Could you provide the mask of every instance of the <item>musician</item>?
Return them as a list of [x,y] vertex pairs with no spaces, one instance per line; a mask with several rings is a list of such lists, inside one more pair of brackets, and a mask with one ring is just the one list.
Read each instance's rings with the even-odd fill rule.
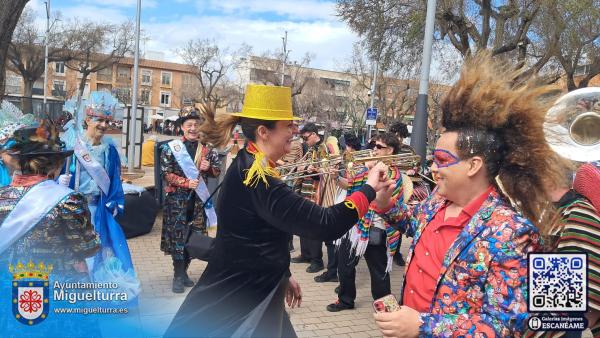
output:
[[202,119],[196,110],[183,112],[177,122],[184,134],[182,139],[176,139],[163,145],[160,158],[161,174],[165,183],[165,197],[160,249],[167,255],[171,255],[173,263],[174,273],[172,288],[173,293],[184,293],[184,287],[192,287],[194,283],[187,273],[191,260],[183,249],[191,227],[196,230],[207,234],[207,218],[215,214],[211,201],[206,206],[199,195],[203,192],[208,193],[206,181],[210,177],[219,177],[221,162],[217,152],[212,145],[201,139],[200,126]]
[[166,332],[165,337],[296,337],[284,307],[284,297],[290,307],[299,306],[302,297],[300,287],[291,275],[289,269],[288,234],[294,234],[320,240],[332,240],[342,235],[366,212],[376,191],[394,182],[380,180],[381,175],[388,169],[381,163],[371,170],[366,185],[340,203],[328,208],[323,208],[295,193],[279,179],[274,163],[289,152],[294,130],[290,87],[249,85],[246,89],[242,113],[219,115],[214,123],[208,118],[202,129],[207,135],[207,141],[218,146],[226,142],[234,125],[241,124],[243,134],[248,141],[226,173],[219,195],[218,229],[212,254],[205,272],[186,298]]
[[[300,137],[296,136],[297,132],[294,132],[295,135],[293,140],[291,142],[291,149],[289,153],[285,155],[282,159],[277,162],[277,165],[288,165],[302,161],[304,154],[304,145]],[[291,180],[286,182],[290,188],[299,194],[301,193],[301,180]],[[295,251],[293,240],[293,235],[290,234],[289,243],[289,251],[291,252]],[[297,168],[293,170],[295,172]]]
[[[391,293],[389,272],[391,272],[393,258],[400,245],[401,234],[377,215],[370,207],[368,212],[340,240],[337,252],[339,280],[340,284],[337,301],[327,306],[327,311],[336,312],[354,308],[356,295],[355,279],[356,275],[356,267],[361,257],[365,258],[370,273],[371,287],[371,293],[374,300],[385,296]],[[375,139],[374,156],[386,156],[399,153],[400,144],[397,138],[391,133],[378,134]],[[366,167],[349,177],[349,186],[348,193],[351,193],[363,184],[368,171]],[[400,177],[401,173],[398,167],[390,167],[390,177],[401,183]],[[394,198],[404,194],[401,186],[396,186]]]
[[[322,241],[301,237],[300,240],[301,251],[300,255],[291,260],[292,263],[310,263],[306,270],[309,273],[315,273],[324,269],[322,246]],[[308,174],[314,174],[314,176],[303,178],[301,192],[302,196],[316,203],[321,205],[319,186],[322,178],[319,169],[314,165],[310,165],[304,170]],[[315,156],[309,155],[309,160],[319,160],[319,147],[323,142],[322,138],[319,134],[319,130],[316,124],[312,123],[306,123],[299,132],[307,148],[307,152]],[[326,276],[324,276],[327,281],[336,279],[335,256],[335,247],[333,242],[326,242],[328,257],[328,267]]]
[[[439,176],[437,193],[414,207],[392,197],[393,189],[388,189],[377,197],[378,213],[387,221],[413,239],[408,256],[400,311],[374,314],[376,322],[384,337],[451,336],[459,331],[502,337],[523,335],[528,317],[526,300],[527,288],[527,253],[540,250],[539,234],[536,225],[543,224],[548,216],[541,211],[546,204],[544,183],[557,180],[561,174],[553,160],[552,151],[545,141],[541,125],[548,107],[544,102],[552,88],[536,87],[533,82],[512,82],[518,73],[512,72],[485,54],[469,59],[463,67],[460,78],[449,91],[442,103],[442,124],[445,129],[436,144],[433,171]],[[488,296],[467,302],[466,295],[477,287]],[[504,193],[521,208],[523,215],[516,211]],[[498,175],[505,192],[501,193],[495,179]],[[469,314],[467,323],[464,315],[456,314],[458,308]],[[458,280],[465,272],[469,279]]]
[[[361,144],[359,139],[353,134],[348,133],[343,135],[344,145],[344,154],[349,153],[355,152],[361,149]],[[338,187],[346,191],[348,188],[348,174],[346,170],[340,170],[338,174],[337,179]]]

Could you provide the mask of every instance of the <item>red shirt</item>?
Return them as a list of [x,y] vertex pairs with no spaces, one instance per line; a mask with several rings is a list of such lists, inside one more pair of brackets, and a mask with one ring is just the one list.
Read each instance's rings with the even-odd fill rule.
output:
[[403,304],[421,312],[429,312],[443,262],[447,252],[465,226],[480,208],[494,188],[489,187],[485,192],[465,206],[457,217],[445,218],[447,204],[443,206],[425,228],[415,248],[405,277],[406,281],[403,294]]

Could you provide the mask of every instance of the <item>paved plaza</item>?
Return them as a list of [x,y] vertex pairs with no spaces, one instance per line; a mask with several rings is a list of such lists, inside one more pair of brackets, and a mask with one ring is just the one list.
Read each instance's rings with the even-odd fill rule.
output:
[[[291,271],[303,289],[303,302],[300,308],[288,309],[294,327],[299,337],[375,337],[381,335],[373,322],[370,289],[370,278],[366,264],[362,259],[357,268],[357,297],[355,309],[334,313],[329,312],[324,308],[336,299],[334,292],[337,283],[316,283],[313,279],[315,275],[304,272],[308,264],[291,264]],[[159,249],[162,216],[159,214],[151,233],[128,240],[135,267],[142,284],[142,293],[140,299],[140,319],[146,337],[158,337],[164,332],[187,293],[175,294],[171,292],[173,270],[170,256],[165,256]],[[404,268],[395,265],[392,274],[392,289],[396,294],[400,287]],[[204,270],[206,263],[196,260],[190,266],[190,276],[196,281]],[[291,256],[299,254],[299,240],[295,236],[295,245],[297,249]],[[408,240],[404,239],[401,252],[406,253],[408,246]],[[324,256],[326,257],[326,249],[323,245]]]

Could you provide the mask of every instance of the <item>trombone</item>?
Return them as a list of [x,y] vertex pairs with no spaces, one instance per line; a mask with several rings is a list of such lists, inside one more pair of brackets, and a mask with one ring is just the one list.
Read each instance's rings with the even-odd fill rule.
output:
[[351,152],[347,152],[342,155],[329,155],[322,149],[318,149],[322,159],[317,159],[317,150],[314,150],[305,154],[300,161],[292,163],[281,165],[274,168],[277,170],[284,181],[296,180],[296,179],[322,175],[318,173],[306,173],[306,168],[313,166],[317,168],[330,168],[341,163],[353,161],[355,159],[372,156],[372,150],[363,150]]
[[[403,171],[409,170],[416,167],[420,162],[420,156],[408,153],[397,154],[384,156],[372,156],[372,152],[363,150],[350,153],[341,157],[337,156],[333,158],[315,162],[313,163],[321,164],[321,168],[329,168],[338,164],[342,164],[342,168],[335,169],[320,173],[316,173],[306,174],[305,170],[291,173],[282,177],[282,181],[287,181],[310,177],[326,175],[346,170],[352,175],[355,175],[358,171],[367,167],[367,163],[372,162],[382,162],[389,166],[396,167]],[[305,163],[297,163],[296,166],[303,165]]]

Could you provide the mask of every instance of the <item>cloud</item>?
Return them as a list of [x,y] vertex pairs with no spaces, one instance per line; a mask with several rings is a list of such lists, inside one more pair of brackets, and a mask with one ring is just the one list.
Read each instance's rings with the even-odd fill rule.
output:
[[[142,9],[142,30],[149,39],[140,43],[142,50],[164,52],[167,61],[182,62],[175,52],[191,39],[215,39],[220,46],[236,49],[243,43],[252,46],[254,54],[259,55],[268,50],[281,49],[283,32],[288,30],[288,49],[291,49],[290,60],[299,60],[307,53],[315,55],[310,65],[317,68],[334,69],[339,68],[335,61],[344,59],[351,54],[352,42],[359,40],[354,33],[335,17],[335,3],[316,0],[176,0],[172,2],[153,0],[157,8]],[[74,18],[98,22],[119,23],[128,20],[134,20],[136,0],[100,0],[93,2],[78,0],[65,1],[58,4],[53,3],[53,11],[60,11],[64,21]],[[41,21],[44,13],[43,0],[31,0],[28,6],[35,8]],[[149,0],[142,0],[145,7]]]
[[[109,7],[136,8],[137,4],[137,0],[96,0],[92,3],[96,6],[100,6],[104,7],[109,6]],[[143,0],[141,4],[142,4],[142,8],[155,8],[158,4],[156,0]],[[87,1],[78,0],[77,2],[81,3],[85,5],[89,4],[91,2]]]
[[222,12],[228,15],[238,15],[246,16],[249,14],[273,14],[291,19],[307,21],[308,20],[335,20],[335,3],[326,1],[310,0],[283,1],[279,0],[229,0],[225,1],[219,0],[198,1],[197,5],[200,11],[204,10],[207,6],[212,9]]
[[235,48],[245,43],[253,47],[253,52],[258,55],[268,50],[280,49],[282,43],[281,39],[286,29],[288,33],[288,47],[291,51],[290,56],[292,60],[299,60],[306,53],[314,54],[315,58],[311,64],[315,67],[332,69],[337,68],[334,59],[350,54],[353,42],[357,40],[356,36],[341,23],[329,22],[294,22],[290,21],[276,22],[261,20],[242,19],[228,16],[222,17],[209,17],[193,18],[198,24],[192,29],[181,23],[193,19],[185,16],[178,21],[157,23],[142,27],[151,39],[146,46],[147,50],[157,50],[165,52],[167,58],[180,61],[174,50],[178,47],[182,46],[191,39],[199,39],[210,38],[216,40],[219,45]]
[[92,5],[80,5],[76,6],[64,7],[59,9],[63,19],[67,20],[76,18],[82,20],[87,20],[100,23],[111,23],[116,24],[131,20],[135,17],[135,13],[127,13],[117,8],[111,7],[103,7]]

